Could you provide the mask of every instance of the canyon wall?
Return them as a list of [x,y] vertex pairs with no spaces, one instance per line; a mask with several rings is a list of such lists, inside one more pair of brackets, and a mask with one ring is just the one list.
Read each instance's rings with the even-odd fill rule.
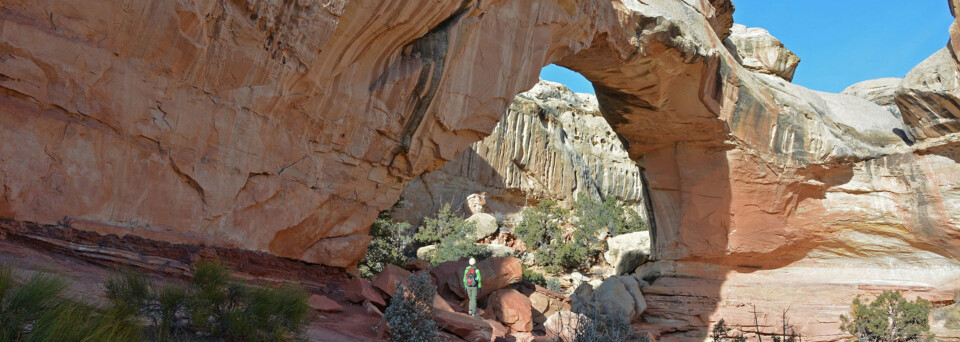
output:
[[595,97],[591,94],[577,94],[559,84],[541,80],[530,90],[515,97],[490,135],[471,146],[439,170],[425,174],[406,185],[399,207],[393,211],[395,218],[418,224],[423,217],[434,215],[444,203],[450,203],[453,208],[461,208],[470,194],[486,193],[486,205],[489,212],[502,214],[508,219],[514,219],[524,207],[535,205],[539,200],[553,199],[570,208],[578,196],[588,196],[599,199],[614,199],[642,214],[647,212],[644,206],[640,171],[635,162],[629,157],[617,135],[601,115]]
[[[788,82],[792,57],[767,38],[737,48],[729,0],[517,1],[373,1],[242,1],[184,0],[110,1],[94,6],[78,0],[15,0],[0,2],[0,218],[66,226],[102,233],[130,234],[166,241],[248,249],[332,266],[351,267],[363,256],[370,222],[399,198],[404,185],[422,174],[439,169],[493,131],[513,96],[535,85],[540,67],[553,62],[580,72],[594,83],[599,108],[641,170],[650,202],[654,261],[638,268],[637,275],[653,282],[642,291],[650,307],[637,327],[657,332],[663,341],[703,339],[710,324],[722,317],[732,324],[750,324],[745,311],[753,305],[767,313],[790,307],[807,340],[837,340],[837,318],[856,294],[896,288],[942,302],[960,288],[959,129],[957,122],[959,27],[952,25],[950,44],[906,76],[894,95],[901,116],[871,101],[853,96],[811,91]],[[752,58],[763,63],[746,68],[742,63]]]

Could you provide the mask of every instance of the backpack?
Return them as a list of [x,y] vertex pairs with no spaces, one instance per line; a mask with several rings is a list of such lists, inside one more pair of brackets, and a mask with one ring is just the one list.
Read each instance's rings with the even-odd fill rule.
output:
[[476,272],[474,267],[470,267],[467,271],[466,279],[466,283],[468,287],[476,287],[477,285],[476,276]]

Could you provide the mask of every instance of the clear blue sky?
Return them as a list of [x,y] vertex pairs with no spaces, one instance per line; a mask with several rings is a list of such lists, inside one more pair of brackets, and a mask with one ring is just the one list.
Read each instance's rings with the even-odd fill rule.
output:
[[[733,0],[736,7],[735,22],[751,27],[764,27],[802,59],[795,75],[794,83],[816,90],[838,93],[851,84],[865,80],[886,77],[903,77],[910,69],[947,44],[949,27],[952,20],[946,0]],[[592,85],[578,74],[552,64],[542,70],[541,78],[565,84],[576,92],[594,93]]]

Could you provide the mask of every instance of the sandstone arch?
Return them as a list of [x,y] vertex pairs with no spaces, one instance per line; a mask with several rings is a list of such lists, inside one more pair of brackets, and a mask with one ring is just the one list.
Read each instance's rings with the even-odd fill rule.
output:
[[[641,271],[661,278],[661,307],[678,304],[688,313],[652,308],[653,325],[680,338],[701,336],[712,316],[734,314],[739,300],[793,301],[803,290],[781,298],[741,296],[737,286],[761,290],[784,285],[774,278],[792,276],[805,281],[797,288],[836,290],[823,300],[835,310],[852,294],[881,285],[857,283],[860,274],[878,274],[887,285],[942,298],[960,282],[960,240],[953,206],[958,172],[952,124],[918,129],[930,139],[908,147],[893,130],[916,132],[881,107],[851,97],[812,92],[778,78],[746,71],[723,43],[732,23],[732,3],[720,0],[572,1],[436,1],[427,5],[411,1],[138,1],[86,6],[84,1],[16,0],[0,2],[0,216],[7,222],[36,222],[110,234],[130,234],[163,241],[241,248],[340,267],[351,267],[362,256],[370,222],[395,201],[404,183],[447,162],[472,142],[489,133],[510,97],[534,85],[540,67],[554,62],[580,72],[595,82],[603,113],[628,143],[631,155],[642,163],[654,205],[656,263]],[[925,89],[902,91],[898,102],[912,104],[929,100]],[[812,322],[804,330],[820,339],[831,339],[829,323]],[[930,114],[914,108],[903,114],[919,123]],[[930,63],[956,63],[946,52]]]

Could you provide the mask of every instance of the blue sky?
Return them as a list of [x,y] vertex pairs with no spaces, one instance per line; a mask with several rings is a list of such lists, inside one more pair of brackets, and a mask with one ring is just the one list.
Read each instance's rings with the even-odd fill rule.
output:
[[[736,7],[735,22],[751,27],[764,27],[802,59],[795,75],[794,83],[816,90],[838,93],[851,84],[865,80],[886,77],[903,77],[910,69],[947,44],[949,26],[953,20],[945,0],[733,0]],[[565,84],[576,92],[594,93],[592,85],[580,75],[558,66],[550,65],[541,72],[541,78]]]

